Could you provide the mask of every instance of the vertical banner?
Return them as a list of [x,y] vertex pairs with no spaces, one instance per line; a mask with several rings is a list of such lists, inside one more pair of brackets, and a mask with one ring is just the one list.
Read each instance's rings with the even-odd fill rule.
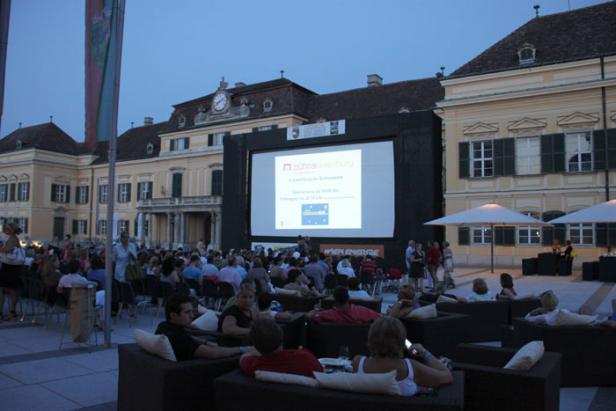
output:
[[0,129],[1,127],[1,120],[3,112],[4,91],[6,59],[8,43],[11,0],[0,0]]
[[[86,28],[85,51],[85,142],[88,147],[93,147],[97,141],[109,141],[112,134],[112,128],[117,126],[117,116],[118,100],[114,93],[114,84],[119,88],[124,10],[124,0],[86,0],[86,11],[85,24]],[[115,119],[115,125],[111,126]]]

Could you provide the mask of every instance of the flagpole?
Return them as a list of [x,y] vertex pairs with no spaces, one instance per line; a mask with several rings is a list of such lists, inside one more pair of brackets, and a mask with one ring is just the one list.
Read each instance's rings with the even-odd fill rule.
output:
[[10,18],[11,0],[0,0],[0,130],[1,128],[1,122],[3,111],[4,93],[5,77],[6,57],[8,45],[9,26]]
[[116,150],[118,108],[120,81],[121,55],[121,51],[123,20],[123,7],[121,11],[120,4],[123,0],[116,0],[113,4],[113,15],[112,26],[113,34],[117,42],[118,51],[114,61],[114,68],[112,99],[111,125],[110,130],[108,150],[108,176],[107,221],[106,245],[105,286],[105,298],[104,315],[105,319],[104,334],[104,344],[105,348],[111,348],[111,314],[113,270],[112,262],[113,258],[113,220],[115,197],[115,176]]

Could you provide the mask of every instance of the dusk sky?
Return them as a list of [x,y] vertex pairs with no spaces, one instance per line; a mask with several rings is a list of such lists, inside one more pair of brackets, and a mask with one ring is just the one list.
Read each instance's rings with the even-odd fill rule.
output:
[[[152,116],[156,122],[167,120],[172,112],[172,105],[214,92],[223,75],[231,88],[235,82],[255,83],[278,78],[282,69],[285,77],[320,94],[366,86],[366,74],[377,73],[388,83],[432,76],[444,65],[448,74],[533,17],[533,4],[541,4],[540,14],[545,15],[604,2],[600,0],[429,0],[314,0],[301,2],[288,0],[247,0],[225,1],[195,0],[126,0],[118,132],[123,133],[133,121],[136,126],[142,124],[144,116]],[[84,0],[13,0],[8,45],[4,105],[0,135],[4,136],[16,129],[21,121],[23,127],[49,121],[49,117],[77,141],[84,140]]]

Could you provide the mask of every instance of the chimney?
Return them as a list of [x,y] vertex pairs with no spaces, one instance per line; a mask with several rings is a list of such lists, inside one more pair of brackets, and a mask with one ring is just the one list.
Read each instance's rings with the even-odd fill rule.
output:
[[242,82],[236,82],[235,84],[235,88],[240,88],[246,86],[246,83]]
[[367,76],[367,86],[370,87],[382,86],[383,82],[383,80],[381,76],[377,74],[370,74],[368,75]]
[[143,118],[145,119],[144,120],[143,125],[146,126],[153,125],[153,117],[147,116]]

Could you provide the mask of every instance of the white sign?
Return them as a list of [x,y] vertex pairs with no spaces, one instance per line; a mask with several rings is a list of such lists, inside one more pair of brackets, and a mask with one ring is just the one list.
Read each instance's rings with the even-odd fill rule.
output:
[[287,128],[287,139],[288,141],[320,137],[325,137],[335,135],[340,135],[345,134],[345,120],[336,120],[327,122],[310,124],[295,126]]

